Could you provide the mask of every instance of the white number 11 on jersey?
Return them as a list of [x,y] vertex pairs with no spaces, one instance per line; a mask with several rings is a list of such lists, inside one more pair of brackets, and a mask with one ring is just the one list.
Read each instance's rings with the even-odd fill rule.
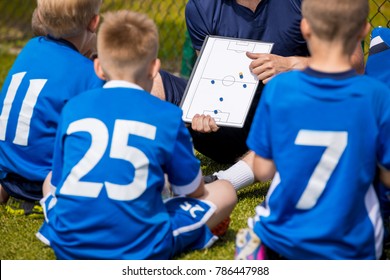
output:
[[304,210],[312,208],[314,206],[324,190],[327,183],[331,175],[338,163],[347,145],[348,137],[348,133],[344,131],[339,132],[333,131],[322,131],[300,130],[296,138],[295,143],[296,145],[315,146],[323,146],[327,147],[324,152],[311,177],[305,189],[296,206],[297,209],[302,209]]
[[[15,136],[13,143],[18,145],[27,146],[28,144],[28,138],[30,130],[30,124],[33,113],[34,108],[36,104],[38,97],[47,81],[46,79],[32,79],[29,86],[26,94],[23,100],[22,106],[19,113]],[[11,109],[13,103],[18,89],[26,73],[27,72],[21,72],[13,75],[4,100],[2,109],[0,117],[0,140],[4,141],[6,137],[6,133],[8,122],[9,117]]]

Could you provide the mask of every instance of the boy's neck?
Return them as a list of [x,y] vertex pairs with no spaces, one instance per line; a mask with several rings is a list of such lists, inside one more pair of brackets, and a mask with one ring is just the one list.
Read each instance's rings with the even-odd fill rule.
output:
[[136,79],[136,78],[129,75],[124,75],[126,76],[120,75],[111,77],[110,78],[109,80],[114,81],[112,80],[121,81],[134,84],[140,87],[144,90],[148,92],[150,92],[153,84],[151,80],[143,77],[141,78]]
[[77,38],[79,37],[68,37],[62,40],[65,40],[71,43],[76,47],[79,52],[80,52],[81,48],[81,43],[79,39]]
[[66,36],[65,40],[73,44],[77,49],[80,53],[84,55],[85,51],[87,50],[88,46],[86,46],[87,41],[88,37],[88,32],[86,31],[83,32],[75,36],[67,37]]
[[313,39],[310,43],[310,48],[311,56],[308,66],[315,70],[323,72],[331,73],[335,73],[347,71],[353,68],[351,61],[351,55],[346,54],[343,50],[343,46],[339,43],[331,43],[320,40]]

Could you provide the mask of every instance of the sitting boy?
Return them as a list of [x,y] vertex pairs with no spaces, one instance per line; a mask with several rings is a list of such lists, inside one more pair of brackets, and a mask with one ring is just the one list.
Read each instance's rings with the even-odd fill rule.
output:
[[310,49],[311,57],[308,69],[301,71],[294,71],[278,75],[266,85],[264,94],[256,113],[247,142],[249,147],[256,155],[254,168],[256,179],[263,180],[273,179],[264,204],[257,207],[255,217],[249,220],[249,225],[261,241],[262,245],[253,251],[245,240],[247,232],[243,231],[237,236],[237,259],[254,258],[317,259],[378,259],[382,256],[383,225],[379,209],[379,202],[372,183],[379,164],[380,178],[384,185],[390,188],[390,90],[382,83],[370,77],[356,74],[351,65],[350,55],[367,33],[370,27],[366,20],[368,15],[368,2],[364,0],[304,0],[302,5],[303,17],[301,29]]
[[[365,74],[382,81],[390,87],[390,28],[381,27],[377,27],[372,30],[371,37],[370,47],[365,70]],[[386,188],[378,179],[375,185],[378,195],[380,203],[382,216],[385,228],[385,232],[384,247],[386,248],[390,247],[390,189]]]
[[19,54],[4,83],[0,96],[0,203],[7,203],[6,207],[7,211],[16,214],[36,215],[43,214],[38,202],[42,197],[42,184],[51,169],[54,142],[60,113],[65,103],[72,97],[83,91],[103,86],[103,81],[96,76],[93,69],[93,62],[80,54],[81,50],[85,49],[93,37],[98,25],[101,0],[82,1],[78,0],[38,0],[36,14],[48,35],[31,39]]
[[[55,147],[52,173],[46,182],[51,182],[52,190],[41,202],[46,216],[45,222],[36,236],[52,247],[58,259],[168,259],[181,252],[210,246],[217,239],[210,231],[229,216],[236,203],[236,194],[232,185],[223,180],[204,186],[199,160],[194,155],[191,138],[181,118],[182,112],[178,107],[149,94],[160,65],[158,57],[158,34],[156,24],[145,15],[127,11],[120,11],[106,14],[98,33],[98,57],[95,61],[95,70],[99,77],[108,80],[103,88],[85,92],[70,100],[63,110]],[[174,194],[179,196],[164,202],[161,196],[166,174]]]

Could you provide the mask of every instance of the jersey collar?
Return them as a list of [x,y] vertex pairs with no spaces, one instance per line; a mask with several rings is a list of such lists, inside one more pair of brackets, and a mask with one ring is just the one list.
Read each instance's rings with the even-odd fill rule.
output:
[[105,88],[115,88],[119,87],[124,88],[129,88],[143,90],[141,87],[136,84],[127,81],[119,80],[110,80],[102,87]]
[[357,75],[356,71],[353,69],[342,72],[335,73],[331,73],[321,72],[313,69],[309,67],[308,67],[303,71],[307,74],[318,78],[328,78],[338,80],[342,80],[346,79],[351,78]]
[[76,48],[76,46],[75,45],[68,41],[64,39],[60,39],[54,38],[54,37],[50,35],[47,35],[45,36],[46,40],[58,43],[59,44],[67,46],[72,49],[78,52],[80,51]]

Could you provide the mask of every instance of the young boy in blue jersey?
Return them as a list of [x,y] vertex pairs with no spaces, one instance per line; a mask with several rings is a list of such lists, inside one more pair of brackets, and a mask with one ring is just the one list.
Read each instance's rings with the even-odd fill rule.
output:
[[[380,170],[380,178],[385,186],[390,187],[390,90],[382,83],[368,76],[358,75],[352,68],[350,55],[370,29],[366,20],[368,15],[368,2],[364,0],[303,0],[301,31],[308,43],[311,54],[308,68],[302,71],[294,71],[277,75],[266,85],[262,99],[257,109],[247,142],[250,149],[255,152],[254,169],[256,178],[261,181],[273,179],[264,204],[257,207],[255,217],[247,222],[253,230],[241,231],[237,236],[237,259],[255,258],[318,259],[379,259],[382,254],[383,228],[378,199],[372,184],[377,166]],[[259,248],[251,245],[258,244],[260,239],[262,244]]]
[[[217,239],[211,231],[223,220],[229,216],[236,202],[236,194],[232,185],[223,180],[204,186],[199,160],[195,157],[190,136],[182,120],[182,111],[175,105],[161,100],[150,94],[154,78],[159,69],[157,26],[145,15],[128,11],[119,11],[106,14],[98,33],[98,57],[95,61],[95,69],[98,76],[107,80],[103,88],[87,91],[70,100],[63,109],[55,145],[52,174],[47,178],[53,190],[41,201],[45,215],[45,222],[37,236],[52,247],[58,259],[168,259],[184,251],[208,247]],[[166,175],[176,196],[164,202],[161,195]]]
[[93,68],[93,62],[80,54],[80,50],[87,49],[90,42],[97,28],[99,20],[99,11],[102,1],[67,0],[63,1],[51,0],[37,0],[37,15],[45,28],[48,35],[34,38],[29,41],[18,56],[6,78],[0,96],[0,203],[7,203],[6,210],[15,214],[39,214],[40,210],[39,201],[42,197],[42,183],[51,169],[52,162],[53,146],[60,112],[65,103],[72,97],[82,91],[102,86],[103,82],[95,74]]
[[[382,81],[390,87],[390,28],[377,27],[372,30],[369,53],[366,64],[365,73],[367,75]],[[384,243],[385,248],[390,246],[390,189],[386,188],[379,180],[375,186],[376,186],[381,207],[381,211],[385,227],[385,236]]]

